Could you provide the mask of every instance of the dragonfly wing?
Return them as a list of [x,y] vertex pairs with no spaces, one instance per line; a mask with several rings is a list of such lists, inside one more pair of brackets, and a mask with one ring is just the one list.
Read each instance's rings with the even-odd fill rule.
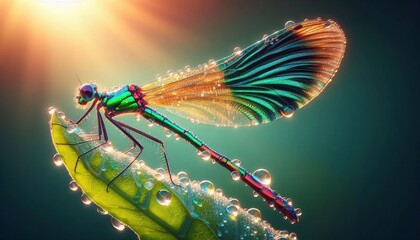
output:
[[148,105],[154,107],[160,107],[196,122],[224,126],[234,126],[253,125],[269,122],[279,118],[305,105],[317,96],[329,83],[338,69],[344,54],[346,41],[343,31],[336,23],[330,20],[313,20],[295,24],[272,34],[244,49],[235,51],[232,55],[218,61],[212,61],[193,69],[187,67],[184,71],[162,77],[141,87]]

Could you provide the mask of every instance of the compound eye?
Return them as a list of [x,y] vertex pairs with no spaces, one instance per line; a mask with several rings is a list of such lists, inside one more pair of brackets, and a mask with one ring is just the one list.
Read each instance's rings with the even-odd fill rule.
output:
[[80,88],[79,90],[81,98],[83,98],[83,100],[87,102],[92,100],[94,96],[95,89],[94,88],[91,84],[83,84]]

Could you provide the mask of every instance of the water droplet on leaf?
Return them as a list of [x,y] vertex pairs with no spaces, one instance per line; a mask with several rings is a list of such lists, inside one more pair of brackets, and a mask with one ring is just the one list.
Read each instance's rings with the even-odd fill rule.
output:
[[119,231],[123,231],[125,229],[125,225],[116,219],[112,217],[111,218],[111,223],[113,227]]
[[77,191],[79,188],[78,183],[77,185],[76,181],[73,180],[69,182],[69,187],[71,191]]
[[170,204],[171,202],[171,193],[168,191],[164,189],[163,189],[159,191],[158,191],[156,195],[156,199],[159,204],[166,206]]
[[86,205],[90,205],[92,202],[90,198],[85,194],[83,193],[81,196],[81,201]]
[[53,157],[53,163],[56,164],[54,165],[58,167],[62,165],[63,163],[62,159],[60,154],[56,153]]
[[215,188],[212,182],[207,180],[204,180],[199,183],[200,188],[205,192],[210,195],[214,193]]
[[109,213],[107,211],[98,206],[97,209],[98,214],[102,215],[106,215]]

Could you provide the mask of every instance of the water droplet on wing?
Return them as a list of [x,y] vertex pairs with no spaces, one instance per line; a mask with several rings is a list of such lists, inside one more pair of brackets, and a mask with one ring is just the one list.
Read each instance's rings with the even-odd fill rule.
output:
[[289,118],[293,116],[294,112],[293,108],[289,106],[284,106],[282,110],[280,110],[280,113],[282,117]]
[[285,28],[291,27],[291,26],[295,25],[295,22],[291,20],[287,21],[285,24]]

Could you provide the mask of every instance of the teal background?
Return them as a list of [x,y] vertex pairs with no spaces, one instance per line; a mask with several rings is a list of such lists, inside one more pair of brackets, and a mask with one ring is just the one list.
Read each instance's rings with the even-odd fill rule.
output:
[[[16,51],[0,56],[1,132],[0,217],[0,239],[136,239],[131,231],[118,232],[111,227],[109,217],[99,216],[93,206],[86,207],[79,201],[80,194],[72,192],[67,187],[70,178],[63,168],[56,169],[51,162],[54,151],[49,134],[47,109],[51,105],[58,107],[74,120],[84,112],[74,108],[72,97],[76,83],[74,69],[78,70],[82,79],[93,79],[109,87],[115,84],[132,83],[145,84],[157,73],[180,68],[187,64],[194,66],[211,58],[217,59],[228,55],[236,46],[245,47],[266,34],[282,28],[286,21],[320,17],[337,21],[345,31],[347,38],[347,49],[342,65],[330,86],[316,99],[289,119],[284,119],[255,127],[233,129],[193,124],[171,115],[166,115],[197,135],[212,148],[232,158],[240,159],[247,170],[266,168],[273,174],[273,188],[294,200],[294,205],[303,209],[303,215],[299,224],[291,225],[279,214],[269,209],[261,199],[252,197],[252,192],[241,183],[231,181],[229,173],[218,166],[204,162],[195,155],[195,150],[184,142],[166,139],[161,128],[146,128],[144,121],[139,123],[139,127],[165,140],[174,173],[183,169],[194,179],[208,179],[224,190],[225,195],[238,198],[244,207],[259,207],[263,217],[277,228],[297,232],[299,239],[413,239],[418,236],[419,166],[418,90],[420,85],[418,80],[419,4],[414,1],[402,1],[390,3],[383,1],[218,1],[218,7],[209,12],[205,7],[195,9],[196,21],[184,23],[185,30],[203,39],[199,46],[163,38],[160,43],[177,59],[152,62],[145,66],[140,62],[126,68],[103,69],[99,66],[63,66],[64,71],[31,80],[38,82],[28,91],[22,92],[28,78],[21,73],[20,42],[16,42]],[[63,79],[71,88],[50,89],[48,78]],[[189,9],[172,6],[172,10],[180,15],[189,14]],[[115,133],[111,138],[116,142],[123,137]],[[66,57],[66,48],[56,55]]]

